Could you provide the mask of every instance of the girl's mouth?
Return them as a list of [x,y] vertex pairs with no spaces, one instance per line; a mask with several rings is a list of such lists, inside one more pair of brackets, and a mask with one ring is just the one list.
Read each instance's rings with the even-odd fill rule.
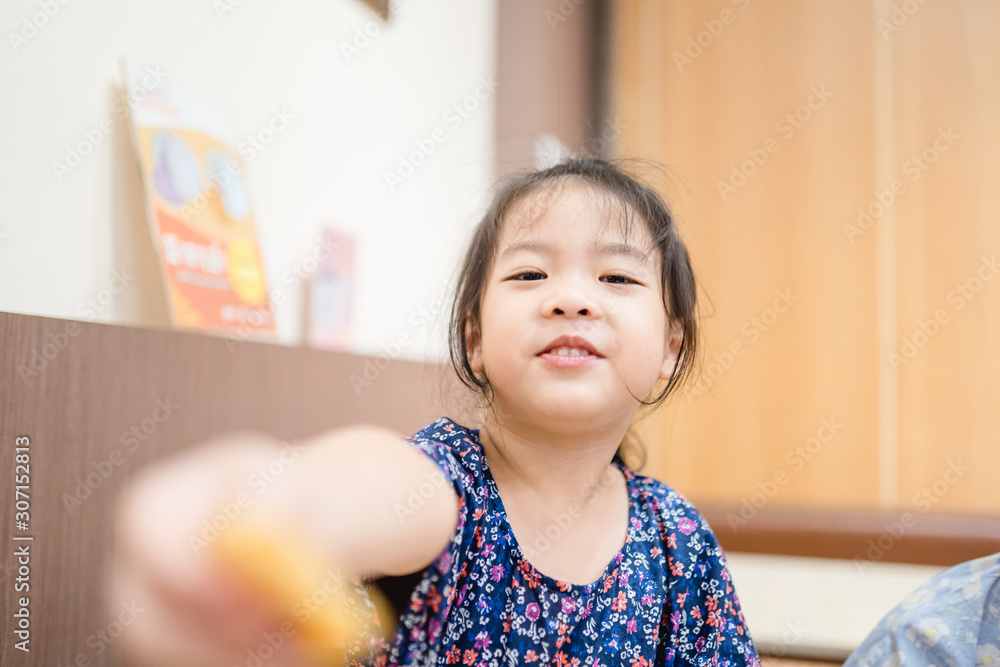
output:
[[587,350],[581,348],[569,347],[559,347],[537,355],[541,358],[555,366],[564,368],[580,366],[601,358]]

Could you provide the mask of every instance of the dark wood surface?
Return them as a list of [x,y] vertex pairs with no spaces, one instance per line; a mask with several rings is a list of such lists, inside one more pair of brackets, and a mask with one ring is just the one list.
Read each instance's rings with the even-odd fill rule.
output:
[[[3,495],[0,537],[4,545],[0,566],[3,614],[0,623],[0,665],[110,665],[108,646],[97,633],[110,629],[105,609],[117,604],[105,598],[104,586],[114,546],[110,517],[114,496],[133,472],[156,457],[195,446],[208,437],[241,429],[260,430],[285,439],[301,439],[335,427],[353,423],[377,423],[410,435],[443,414],[462,419],[453,407],[460,398],[442,367],[291,347],[229,340],[214,336],[96,324],[0,312],[0,476]],[[26,532],[14,526],[14,446],[17,436],[30,437],[30,525]],[[29,596],[30,654],[16,649],[12,615],[21,595]],[[16,593],[17,565],[12,551],[19,544],[30,544],[30,592]],[[66,498],[94,473],[89,497],[67,505]],[[356,391],[350,376],[363,377],[367,367],[371,383]],[[14,534],[34,537],[31,542],[13,542]],[[135,427],[143,439],[129,437]]]
[[846,559],[855,560],[862,569],[867,563],[901,563],[950,566],[1000,551],[1000,517],[943,515],[920,512],[916,509],[891,512],[774,508],[761,508],[753,514],[733,507],[698,504],[699,509],[711,525],[725,551]]

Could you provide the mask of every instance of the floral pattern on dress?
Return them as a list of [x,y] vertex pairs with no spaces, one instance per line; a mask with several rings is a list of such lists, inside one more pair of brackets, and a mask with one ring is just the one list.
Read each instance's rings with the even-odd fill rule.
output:
[[425,571],[401,617],[387,652],[376,655],[372,664],[485,666],[554,665],[565,667],[692,665],[724,667],[761,664],[747,628],[723,553],[707,523],[688,500],[663,483],[616,464],[626,477],[629,493],[629,524],[625,543],[598,580],[586,585],[558,581],[536,570],[527,559],[512,532],[476,429],[469,430],[444,416],[405,440],[431,458],[453,485],[460,504],[458,526],[448,546]]

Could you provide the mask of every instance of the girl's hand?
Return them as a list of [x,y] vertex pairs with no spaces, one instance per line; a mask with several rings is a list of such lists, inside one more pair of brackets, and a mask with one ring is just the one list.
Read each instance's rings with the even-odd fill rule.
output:
[[391,634],[392,628],[375,629],[376,618],[395,615],[374,588],[365,596],[340,574],[367,574],[370,579],[419,571],[429,565],[445,549],[458,526],[459,499],[438,467],[393,432],[380,427],[359,425],[326,432],[296,447],[254,433],[222,437],[144,470],[119,498],[116,517],[118,541],[109,606],[116,609],[133,601],[141,611],[113,646],[127,651],[126,664],[151,666],[268,665],[343,664],[345,646],[370,640],[376,644]]
[[117,545],[108,605],[115,609],[132,602],[139,613],[113,647],[122,651],[122,664],[156,666],[227,666],[265,663],[270,667],[308,664],[310,652],[288,609],[283,609],[218,557],[218,541],[226,539],[226,531],[251,517],[261,499],[248,483],[258,471],[277,460],[282,449],[277,441],[260,435],[233,435],[216,440],[143,470],[118,499],[116,517]]

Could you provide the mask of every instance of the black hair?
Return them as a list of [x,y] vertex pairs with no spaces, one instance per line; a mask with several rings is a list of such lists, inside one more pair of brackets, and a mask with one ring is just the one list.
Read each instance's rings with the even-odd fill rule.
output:
[[[665,387],[653,401],[638,400],[652,411],[662,404],[691,373],[698,348],[697,297],[696,284],[688,252],[680,237],[672,214],[660,195],[628,171],[622,162],[593,159],[569,159],[546,169],[515,173],[498,189],[475,230],[459,271],[449,326],[449,346],[452,365],[462,383],[483,395],[488,403],[492,404],[492,388],[485,373],[476,373],[470,364],[468,349],[470,336],[479,336],[481,309],[487,283],[495,260],[504,220],[513,206],[527,197],[570,179],[579,181],[608,196],[611,202],[618,205],[626,234],[633,217],[639,217],[645,225],[662,260],[661,289],[669,325],[679,327],[683,335],[677,362]],[[628,433],[612,459],[624,466],[623,447],[629,438]],[[636,470],[644,464],[645,456],[640,444],[642,459]]]

